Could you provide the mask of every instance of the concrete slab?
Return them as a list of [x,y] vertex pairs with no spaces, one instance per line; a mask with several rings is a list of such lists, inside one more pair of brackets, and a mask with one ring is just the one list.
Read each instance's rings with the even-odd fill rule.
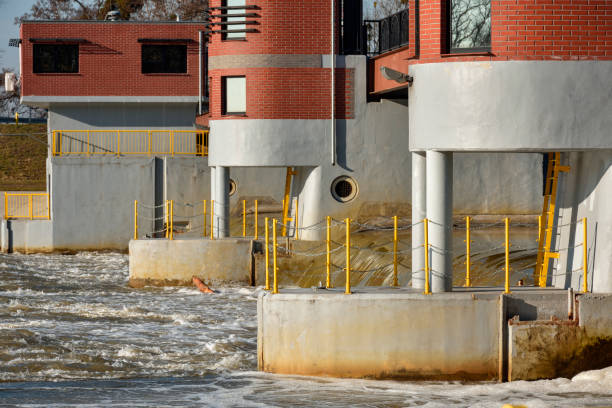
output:
[[197,239],[168,240],[164,239],[132,240],[129,245],[129,285],[135,287],[147,285],[165,286],[170,285],[191,285],[192,277],[196,276],[206,282],[214,285],[220,283],[229,283],[252,284],[252,245],[251,240],[243,239],[225,239],[219,240]]

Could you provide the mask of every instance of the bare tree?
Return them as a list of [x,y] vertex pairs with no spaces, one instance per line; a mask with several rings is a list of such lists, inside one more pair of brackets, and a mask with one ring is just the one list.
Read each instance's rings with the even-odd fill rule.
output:
[[366,3],[366,9],[368,18],[375,19],[381,19],[387,17],[404,9],[408,6],[408,0],[369,0],[370,5]]
[[451,48],[475,48],[488,46],[490,43],[491,22],[490,17],[490,0],[452,0],[450,17],[451,19]]

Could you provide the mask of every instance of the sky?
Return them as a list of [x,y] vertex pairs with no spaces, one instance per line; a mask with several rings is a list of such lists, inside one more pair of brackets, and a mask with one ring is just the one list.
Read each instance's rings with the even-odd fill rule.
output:
[[18,72],[19,66],[19,52],[18,48],[12,47],[8,47],[8,42],[10,38],[19,38],[19,26],[14,24],[14,18],[21,15],[30,10],[31,6],[34,4],[35,0],[0,0],[0,68],[4,67],[13,69],[16,72]]

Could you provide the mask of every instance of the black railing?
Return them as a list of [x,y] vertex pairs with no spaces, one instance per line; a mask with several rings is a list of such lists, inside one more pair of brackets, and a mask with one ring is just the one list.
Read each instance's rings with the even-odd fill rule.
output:
[[388,17],[378,20],[364,20],[364,32],[366,48],[366,54],[370,56],[374,56],[409,44],[409,10],[405,9]]

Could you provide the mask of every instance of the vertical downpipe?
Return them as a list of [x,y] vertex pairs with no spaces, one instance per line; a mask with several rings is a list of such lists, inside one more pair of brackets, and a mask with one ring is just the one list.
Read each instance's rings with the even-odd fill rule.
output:
[[331,77],[331,151],[331,164],[336,165],[336,137],[335,114],[335,4],[336,0],[331,0],[331,50],[330,55]]
[[199,91],[198,106],[198,114],[202,116],[202,75],[203,69],[202,64],[203,52],[203,35],[202,31],[198,31],[199,36],[198,47],[199,56],[198,63],[198,87]]

